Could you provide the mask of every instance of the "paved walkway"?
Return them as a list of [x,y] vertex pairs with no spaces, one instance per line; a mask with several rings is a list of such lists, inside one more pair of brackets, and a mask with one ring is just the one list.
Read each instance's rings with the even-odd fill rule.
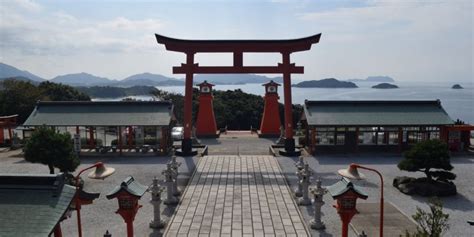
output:
[[276,159],[271,156],[225,156],[208,156],[201,158],[195,172],[184,193],[176,213],[170,221],[165,232],[165,236],[262,236],[266,235],[277,236],[309,236],[302,217],[293,199],[290,191]]
[[[380,227],[379,229],[380,213],[380,203],[357,203],[357,209],[360,214],[355,215],[351,222],[351,226],[358,235],[363,231],[369,236],[375,236],[379,235]],[[384,236],[403,236],[407,230],[411,233],[416,232],[416,223],[411,219],[404,214],[392,204],[389,202],[384,202]]]

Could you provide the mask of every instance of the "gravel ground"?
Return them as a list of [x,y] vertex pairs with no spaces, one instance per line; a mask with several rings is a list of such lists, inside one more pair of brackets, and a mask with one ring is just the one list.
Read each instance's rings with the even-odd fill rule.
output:
[[[336,170],[346,168],[351,163],[357,163],[371,167],[380,171],[384,177],[384,187],[385,201],[392,203],[408,216],[415,214],[417,207],[427,209],[427,198],[416,196],[409,196],[401,193],[391,185],[394,177],[403,175],[417,177],[423,177],[421,173],[412,173],[399,170],[396,165],[402,157],[399,155],[375,154],[365,154],[363,155],[320,155],[305,158],[314,172],[314,177],[320,177],[322,181],[323,186],[330,186],[341,179]],[[471,236],[474,231],[474,227],[469,226],[466,221],[474,219],[474,189],[472,184],[474,163],[474,156],[470,155],[454,156],[451,161],[454,167],[453,172],[457,174],[457,178],[454,183],[457,185],[458,195],[454,197],[445,197],[441,199],[444,204],[444,211],[450,215],[449,223],[451,227],[445,236]],[[340,236],[341,232],[341,223],[336,211],[332,206],[334,201],[330,195],[324,195],[325,204],[322,208],[323,216],[323,220],[327,227],[325,231],[313,231],[313,236]],[[368,179],[364,181],[355,181],[356,184],[362,186],[369,196],[367,200],[362,200],[362,202],[373,203],[379,202],[380,195],[379,184],[379,178],[375,173],[368,171],[362,171]],[[296,180],[294,163],[298,158],[286,157],[277,157],[278,160],[292,188],[296,188]],[[306,219],[310,221],[313,210],[312,206],[307,207],[299,207]]]

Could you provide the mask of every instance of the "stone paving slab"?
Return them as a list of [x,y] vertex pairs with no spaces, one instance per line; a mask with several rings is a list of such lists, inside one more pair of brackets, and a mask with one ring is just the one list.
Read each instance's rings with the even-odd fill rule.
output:
[[165,232],[165,236],[310,236],[301,214],[292,197],[291,193],[277,161],[274,156],[222,156],[206,156],[201,159],[184,193],[177,210],[170,221]]
[[[359,213],[353,217],[350,224],[354,231],[359,235],[363,231],[369,236],[375,236],[379,235],[380,211],[380,203],[357,203],[357,209]],[[417,225],[411,218],[404,214],[390,202],[384,202],[384,236],[403,236],[406,232],[415,233]]]

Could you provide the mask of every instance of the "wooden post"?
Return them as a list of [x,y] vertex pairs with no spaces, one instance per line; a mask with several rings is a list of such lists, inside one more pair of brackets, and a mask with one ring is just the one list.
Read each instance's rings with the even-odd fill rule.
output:
[[121,126],[118,126],[118,141],[119,155],[122,156],[122,133]]

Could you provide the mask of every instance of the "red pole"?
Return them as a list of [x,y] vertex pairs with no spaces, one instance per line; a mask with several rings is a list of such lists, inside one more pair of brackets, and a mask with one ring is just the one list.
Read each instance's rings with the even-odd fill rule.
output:
[[342,222],[342,235],[340,236],[344,237],[348,237],[348,228],[349,222],[348,222],[344,220]]
[[380,224],[379,232],[379,236],[382,237],[383,237],[383,233],[384,217],[384,191],[383,185],[384,187],[383,177],[380,172],[374,169],[358,165],[359,164],[355,164],[356,167],[363,169],[369,170],[374,172],[377,173],[380,178],[381,182],[380,189],[381,189],[380,206],[380,213],[379,226]]
[[54,230],[54,237],[62,237],[62,232],[60,224],[60,221],[56,226]]
[[291,75],[289,71],[290,61],[290,54],[286,52],[282,54],[283,58],[283,66],[286,68],[284,73],[283,74],[284,93],[285,123],[285,138],[287,139],[291,139],[293,138],[292,117],[292,108],[291,87]]
[[119,154],[121,157],[122,153],[122,135],[121,128],[119,125],[118,130],[118,142]]
[[187,70],[186,75],[185,90],[184,113],[184,138],[182,141],[182,149],[183,153],[187,153],[191,151],[192,147],[191,135],[192,123],[192,105],[193,83],[193,73],[192,69],[194,61],[194,52],[186,52],[187,58],[186,62]]
[[126,222],[127,226],[127,237],[132,237],[134,236],[133,231],[133,220],[129,221]]
[[[78,197],[79,193],[79,189],[77,189],[76,194],[77,195],[76,198],[75,203],[76,207],[77,219],[78,237],[82,237],[82,228],[81,221],[80,208],[81,210],[79,199]],[[76,185],[78,185],[77,183]]]
[[10,142],[10,146],[11,145],[13,144],[12,135],[12,131],[10,127],[9,126],[8,130]]
[[95,144],[94,137],[93,127],[89,127],[89,133],[90,145],[92,148]]
[[127,137],[128,139],[128,143],[129,149],[131,148],[132,144],[132,126],[129,126],[128,129]]
[[76,134],[80,134],[79,126],[76,126]]

